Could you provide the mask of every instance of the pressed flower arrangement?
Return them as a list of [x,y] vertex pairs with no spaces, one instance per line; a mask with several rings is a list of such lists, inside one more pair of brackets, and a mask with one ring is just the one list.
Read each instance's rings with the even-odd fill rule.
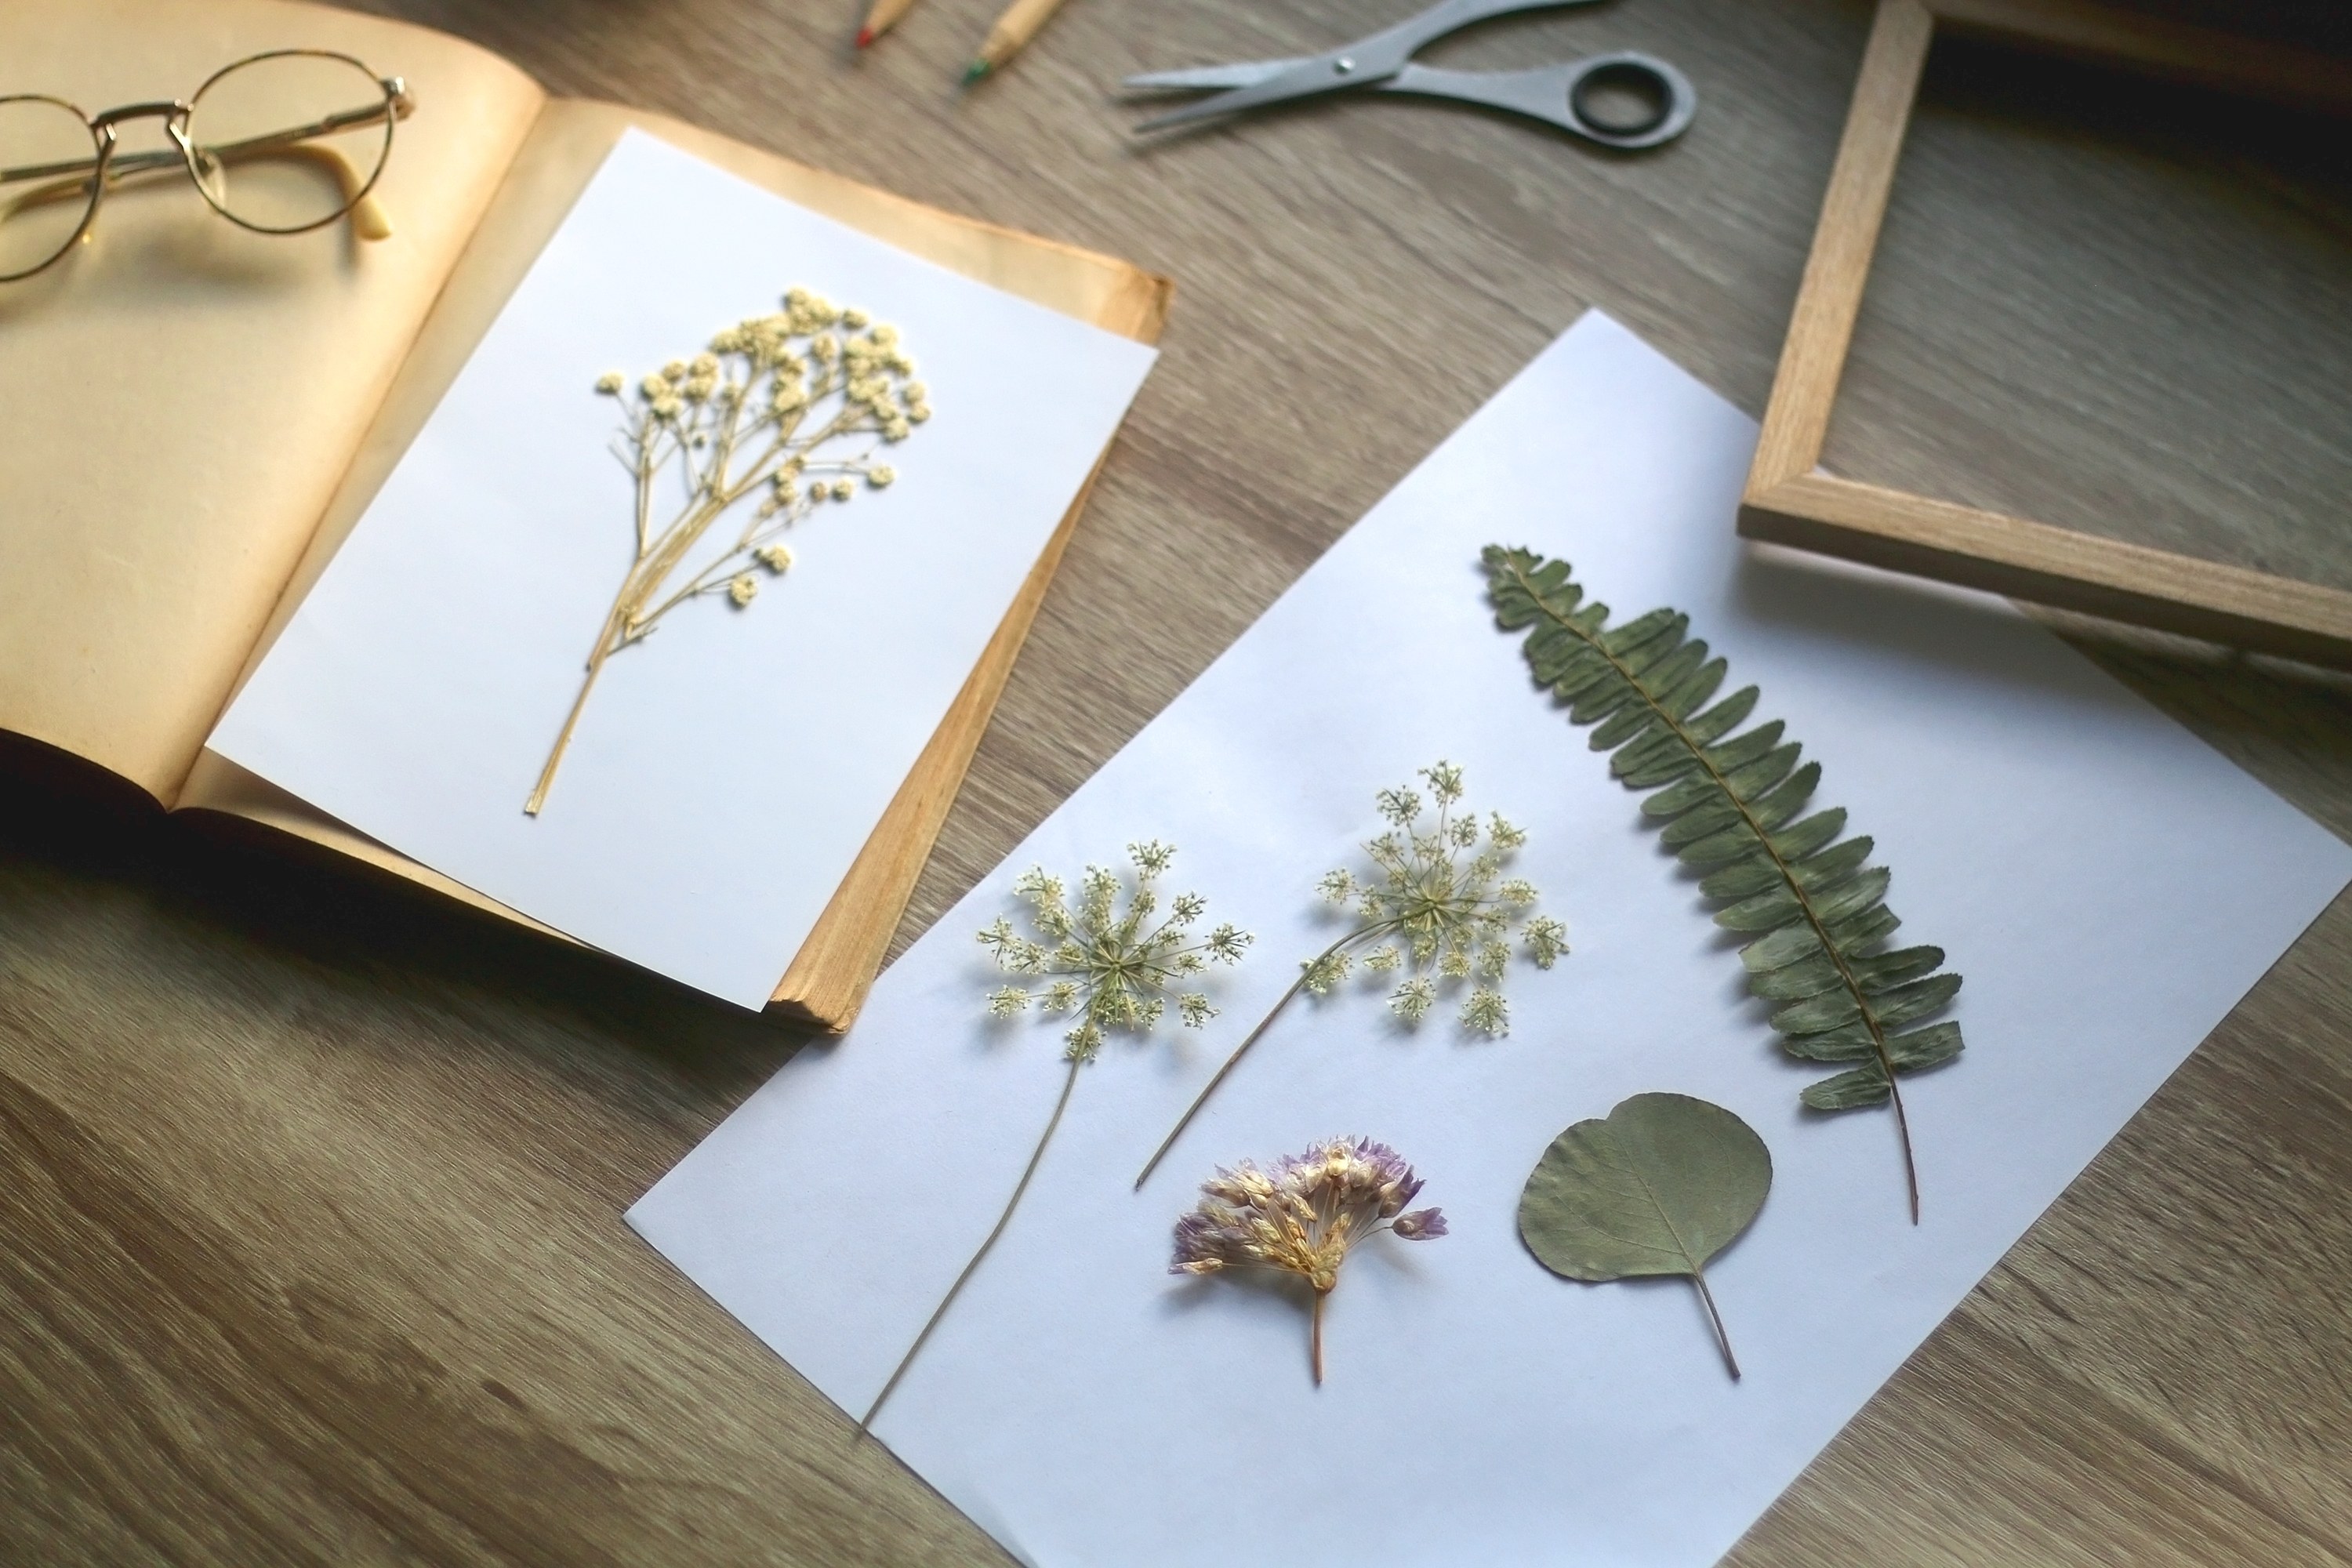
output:
[[[900,442],[930,416],[926,392],[894,329],[796,288],[783,297],[782,311],[742,321],[717,333],[704,353],[670,362],[632,386],[618,371],[600,377],[594,391],[619,403],[622,421],[613,451],[635,486],[633,557],[593,640],[578,690],[523,809],[540,814],[600,674],[610,658],[650,637],[666,616],[690,602],[719,596],[739,612],[754,604],[764,578],[783,575],[794,562],[782,535],[819,508],[847,503],[864,488],[879,489],[895,482],[896,470],[875,458],[881,445]],[[718,525],[739,512],[742,522],[730,537]]]

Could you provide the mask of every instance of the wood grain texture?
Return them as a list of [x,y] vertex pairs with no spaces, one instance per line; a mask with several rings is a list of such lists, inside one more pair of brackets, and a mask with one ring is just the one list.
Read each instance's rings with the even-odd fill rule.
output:
[[1948,502],[1815,471],[1766,486],[1751,480],[1738,514],[1743,537],[1775,542],[2227,645],[2342,668],[2352,668],[2352,593]]
[[1764,510],[1788,511],[1769,499],[1813,473],[1820,460],[1919,81],[1935,32],[1935,16],[1919,0],[1884,0],[1874,15],[1767,406],[1748,486],[1748,501]]
[[[0,824],[0,1559],[21,1563],[1003,1564],[1004,1555],[633,1238],[619,1212],[793,1049],[772,1026],[444,903],[9,784]],[[1605,307],[1752,411],[1761,410],[1869,20],[1846,0],[1665,0],[1501,24],[1444,50],[1446,64],[1496,67],[1604,47],[1650,47],[1685,68],[1705,100],[1690,136],[1654,157],[1602,157],[1507,121],[1415,103],[1331,103],[1133,152],[1105,88],[1128,70],[1316,48],[1391,18],[1401,3],[1076,0],[1002,78],[961,97],[950,86],[997,0],[927,0],[861,61],[846,48],[863,0],[371,0],[499,47],[562,91],[628,99],[940,204],[1130,257],[1182,285],[1161,363],[1108,464],[899,936],[902,944],[1168,700],[1351,521],[1588,303]],[[2342,1563],[2352,1559],[2352,905],[2338,904],[1738,1547],[1735,1563]],[[1841,406],[1897,483],[2080,520],[2153,545],[2218,530],[2217,553],[2323,553],[2344,498],[2326,446],[2343,377],[2304,333],[2211,341],[2168,322],[2243,311],[2247,282],[2113,241],[2157,222],[2142,205],[2088,215],[2083,188],[2019,183],[2001,159],[2014,124],[1937,94],[1934,60],[1914,138],[1946,177],[1899,182]],[[2352,686],[2297,668],[2077,624],[2084,647],[2338,832],[2352,835]],[[2266,311],[2336,300],[2308,245],[2337,220],[2291,163],[2233,165]],[[2236,442],[2233,483],[2136,432],[2134,348]],[[2092,196],[2195,201],[2206,186],[2098,163],[2110,138],[2034,120],[2031,134],[2093,159]],[[2104,281],[2154,278],[2125,321],[2015,283],[2063,279],[2086,253]],[[1986,229],[1979,160],[1990,160],[2010,226]]]

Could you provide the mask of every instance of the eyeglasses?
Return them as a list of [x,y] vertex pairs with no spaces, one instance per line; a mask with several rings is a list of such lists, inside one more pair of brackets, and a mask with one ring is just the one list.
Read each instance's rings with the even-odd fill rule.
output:
[[[133,103],[90,116],[60,99],[31,94],[0,97],[0,283],[28,278],[55,263],[90,231],[103,195],[123,180],[184,168],[204,198],[219,215],[253,232],[285,236],[317,229],[350,215],[360,238],[386,238],[391,227],[370,195],[389,157],[395,123],[412,113],[415,102],[401,78],[380,78],[355,58],[329,51],[293,49],[257,54],[217,71],[189,100]],[[173,147],[141,152],[119,152],[116,126],[139,119],[162,119]]]

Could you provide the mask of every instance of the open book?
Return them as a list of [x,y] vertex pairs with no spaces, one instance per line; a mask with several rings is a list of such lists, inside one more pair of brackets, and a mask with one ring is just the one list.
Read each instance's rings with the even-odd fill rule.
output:
[[362,241],[348,224],[284,237],[223,224],[184,182],[145,181],[109,196],[88,244],[0,297],[0,729],[106,769],[173,811],[216,813],[300,839],[738,1001],[844,1026],[861,1003],[1160,331],[1171,285],[1124,263],[936,211],[654,115],[548,96],[511,66],[472,46],[413,26],[279,0],[21,0],[0,14],[0,92],[45,92],[92,110],[183,94],[238,57],[289,47],[344,52],[414,95],[373,198],[392,234]]

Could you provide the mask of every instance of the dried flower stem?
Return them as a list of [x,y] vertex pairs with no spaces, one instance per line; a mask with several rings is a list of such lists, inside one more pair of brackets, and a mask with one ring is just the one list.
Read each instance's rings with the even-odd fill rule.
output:
[[1318,1387],[1324,1381],[1323,1334],[1324,1306],[1330,1290],[1318,1288],[1313,1294],[1310,1320],[1310,1358],[1313,1382]]
[[1280,1014],[1319,971],[1321,966],[1354,944],[1373,940],[1394,929],[1394,921],[1349,932],[1329,946],[1311,963],[1302,966],[1301,973],[1238,1045],[1193,1100],[1136,1177],[1133,1188],[1139,1192],[1227,1077]]
[[1464,794],[1462,769],[1442,760],[1419,772],[1437,806],[1433,820],[1423,826],[1423,798],[1410,786],[1378,792],[1375,805],[1390,828],[1363,847],[1378,875],[1365,879],[1346,869],[1331,872],[1319,886],[1327,901],[1356,907],[1359,923],[1311,960],[1204,1086],[1139,1172],[1133,1185],[1139,1190],[1243,1058],[1303,989],[1322,995],[1344,981],[1357,963],[1353,949],[1396,939],[1362,958],[1366,972],[1407,974],[1389,998],[1390,1008],[1409,1026],[1417,1025],[1435,1003],[1441,984],[1471,984],[1459,1015],[1463,1027],[1490,1036],[1507,1032],[1507,1008],[1500,988],[1515,925],[1527,957],[1546,970],[1567,950],[1565,927],[1531,910],[1538,892],[1528,881],[1503,879],[1504,863],[1525,841],[1526,834],[1496,814],[1482,826],[1474,813],[1454,814]]
[[859,1422],[858,1436],[866,1436],[877,1415],[960,1293],[1007,1227],[1034,1174],[1067,1107],[1084,1061],[1072,1057],[1055,1108],[1023,1173],[994,1226],[947,1291]]
[[[1034,1001],[1045,1015],[1075,1014],[1077,1022],[1064,1035],[1065,1080],[1052,1114],[996,1224],[946,1292],[859,1424],[862,1436],[961,1292],[1006,1229],[1067,1108],[1079,1071],[1097,1058],[1110,1031],[1146,1034],[1162,1018],[1166,995],[1180,984],[1201,974],[1212,964],[1237,963],[1253,939],[1227,922],[1196,936],[1192,928],[1206,910],[1206,900],[1188,891],[1168,900],[1164,916],[1156,883],[1175,857],[1174,847],[1151,840],[1127,846],[1136,874],[1121,911],[1119,877],[1108,867],[1087,866],[1073,902],[1063,881],[1035,868],[1015,879],[1014,892],[1030,905],[1030,921],[1045,941],[1023,936],[1001,916],[978,934],[1001,969],[1043,986],[1034,993],[1025,984],[1000,987],[987,998],[991,1016],[1006,1020],[1026,1012]],[[1176,992],[1178,1017],[1186,1027],[1202,1026],[1216,1011],[1203,992]]]
[[[779,313],[749,319],[715,335],[708,351],[646,376],[631,396],[618,373],[599,380],[597,392],[622,400],[622,426],[614,454],[634,478],[635,555],[591,647],[581,684],[524,809],[539,815],[603,668],[613,655],[646,638],[668,613],[689,600],[723,594],[737,609],[748,607],[759,592],[757,566],[781,575],[793,561],[780,536],[822,502],[850,500],[859,480],[877,489],[894,481],[895,470],[872,459],[878,443],[900,441],[930,414],[893,327],[868,325],[866,316],[793,289]],[[730,543],[688,569],[720,520],[762,488],[769,490]],[[656,488],[674,470],[685,482],[686,502],[668,522],[656,528]],[[867,437],[861,450],[843,452],[839,444]]]

